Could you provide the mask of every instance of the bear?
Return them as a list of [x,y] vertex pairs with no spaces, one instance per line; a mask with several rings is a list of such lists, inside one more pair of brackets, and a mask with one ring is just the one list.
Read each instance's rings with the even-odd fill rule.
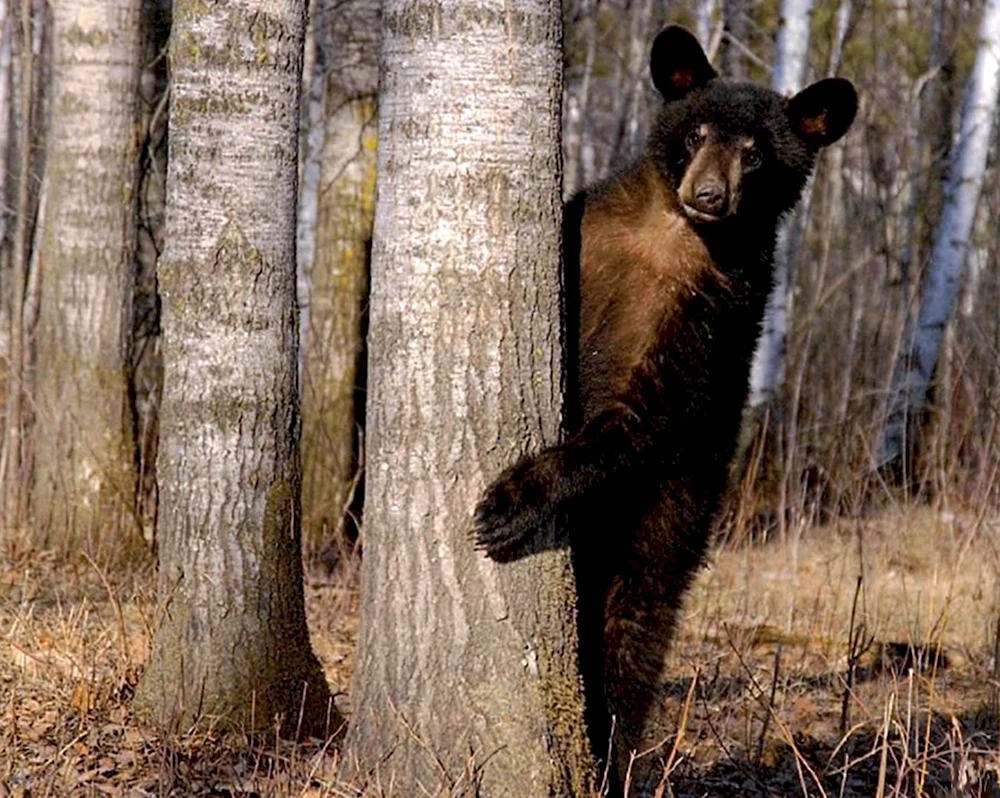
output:
[[685,591],[706,558],[711,529],[726,483],[748,387],[750,364],[773,281],[773,260],[778,223],[796,204],[821,149],[843,137],[855,118],[858,96],[849,80],[824,78],[789,99],[759,85],[719,78],[693,34],[679,26],[668,26],[654,38],[649,71],[663,103],[642,154],[619,172],[574,196],[564,211],[565,327],[570,346],[566,434],[562,443],[526,457],[496,477],[476,506],[472,529],[477,546],[501,563],[558,543],[547,531],[553,523],[570,547],[577,586],[578,644],[587,729],[598,762],[610,754],[611,793],[648,794],[663,776],[656,752],[634,760],[632,755],[653,749],[669,736],[662,700],[664,659]]

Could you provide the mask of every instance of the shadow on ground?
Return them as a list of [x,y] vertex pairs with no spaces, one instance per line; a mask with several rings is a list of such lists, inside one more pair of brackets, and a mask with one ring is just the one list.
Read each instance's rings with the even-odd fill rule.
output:
[[[919,723],[913,723],[909,741],[903,740],[903,727],[890,722],[888,735],[866,728],[854,731],[840,741],[825,741],[794,733],[791,742],[772,740],[758,753],[733,748],[714,735],[723,755],[712,764],[683,759],[670,777],[669,789],[663,795],[679,798],[786,798],[790,796],[869,798],[877,796],[923,796],[937,798],[1000,798],[998,779],[997,718],[985,708],[956,719],[934,712],[928,727],[926,712]],[[691,729],[696,735],[713,735],[712,728]]]

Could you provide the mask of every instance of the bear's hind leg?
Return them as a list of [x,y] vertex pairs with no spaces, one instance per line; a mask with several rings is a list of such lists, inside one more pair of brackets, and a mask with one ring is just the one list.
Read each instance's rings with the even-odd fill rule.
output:
[[605,632],[605,699],[614,727],[612,760],[621,790],[628,786],[629,797],[652,795],[663,776],[663,766],[668,742],[674,730],[666,715],[663,697],[663,671],[666,652],[673,632],[680,596],[650,595],[649,584],[637,584],[618,579],[612,585],[607,597]]

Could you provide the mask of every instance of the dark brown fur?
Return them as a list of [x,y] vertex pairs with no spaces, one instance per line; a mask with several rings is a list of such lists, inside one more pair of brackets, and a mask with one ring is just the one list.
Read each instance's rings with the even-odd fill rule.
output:
[[[622,532],[623,552],[608,552],[606,539],[575,540],[574,551],[579,583],[595,594],[581,597],[581,617],[603,616],[603,626],[581,625],[581,661],[588,693],[603,691],[605,708],[589,706],[588,722],[595,737],[606,740],[614,717],[616,771],[623,780],[632,750],[651,747],[669,734],[661,716],[647,711],[656,698],[665,653],[686,588],[705,555],[708,528],[724,484],[756,331],[770,282],[767,272],[754,282],[721,270],[703,234],[694,226],[652,161],[646,158],[607,187],[586,194],[581,230],[578,390],[581,429],[608,425],[608,415],[640,422],[631,436],[670,440],[670,447],[650,444],[638,472],[630,468],[619,490],[593,491],[581,501],[580,516],[601,521],[587,526]],[[648,432],[645,422],[650,407],[655,407],[657,428]],[[653,759],[632,767],[637,778],[643,771]]]
[[[523,556],[547,543],[543,532],[557,518],[569,534],[578,584],[580,652],[589,734],[600,758],[613,738],[612,793],[622,788],[632,752],[654,746],[668,735],[660,697],[663,662],[683,596],[706,553],[711,522],[721,495],[746,393],[750,361],[771,282],[774,239],[779,218],[796,202],[819,148],[841,136],[853,119],[856,97],[846,81],[823,81],[787,102],[761,87],[717,81],[695,40],[684,29],[668,28],[656,39],[651,64],[654,82],[667,102],[644,155],[628,169],[578,195],[565,209],[568,327],[578,344],[570,370],[572,406],[566,442],[526,458],[499,476],[476,509],[476,541],[500,562]],[[654,754],[633,765],[633,796],[654,788],[661,769]]]
[[582,223],[582,247],[580,269],[580,332],[579,349],[581,361],[587,361],[588,377],[581,400],[584,416],[591,416],[611,398],[626,391],[630,377],[655,346],[662,318],[673,315],[672,310],[697,287],[703,274],[720,281],[726,278],[716,269],[706,247],[652,167],[648,165],[622,177],[602,203],[587,208]]

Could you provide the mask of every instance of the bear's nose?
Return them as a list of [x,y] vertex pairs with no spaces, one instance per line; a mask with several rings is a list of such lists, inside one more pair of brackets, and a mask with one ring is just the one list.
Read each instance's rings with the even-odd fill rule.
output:
[[698,210],[704,213],[714,215],[721,215],[725,208],[726,200],[726,193],[725,186],[719,181],[708,181],[699,184],[696,190],[694,206]]

